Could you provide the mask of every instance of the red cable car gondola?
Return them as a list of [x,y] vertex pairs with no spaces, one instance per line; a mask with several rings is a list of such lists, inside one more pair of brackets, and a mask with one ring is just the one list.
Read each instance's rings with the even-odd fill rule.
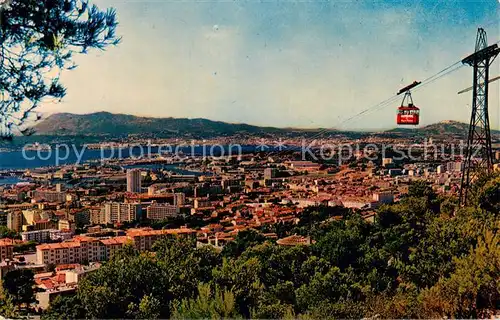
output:
[[418,125],[419,121],[420,109],[414,105],[412,99],[410,90],[421,83],[416,81],[414,83],[402,89],[398,93],[398,95],[404,92],[405,94],[401,105],[398,109],[397,120],[397,125]]

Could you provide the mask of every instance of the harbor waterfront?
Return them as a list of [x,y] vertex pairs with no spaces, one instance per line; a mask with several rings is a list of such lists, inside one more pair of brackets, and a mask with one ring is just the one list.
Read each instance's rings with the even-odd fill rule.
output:
[[[161,147],[156,146],[150,147],[149,154],[136,147],[132,148],[123,148],[115,150],[107,148],[101,149],[90,149],[77,146],[73,152],[64,153],[64,157],[56,158],[62,154],[45,150],[21,150],[0,152],[0,171],[11,170],[18,170],[39,168],[46,167],[54,167],[59,165],[80,164],[93,161],[106,162],[115,160],[125,160],[133,158],[137,160],[144,158],[153,160],[162,154]],[[207,153],[211,146],[178,147],[179,152],[186,156],[202,156]],[[218,147],[214,152],[214,156],[222,156],[231,152],[231,147],[227,145]],[[241,153],[251,153],[259,150],[260,146],[250,145],[241,146]],[[234,148],[232,152],[236,152]]]

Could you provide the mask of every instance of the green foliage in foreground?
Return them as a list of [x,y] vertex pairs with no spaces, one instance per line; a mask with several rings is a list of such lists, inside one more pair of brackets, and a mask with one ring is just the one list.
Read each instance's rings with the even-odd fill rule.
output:
[[[242,232],[234,243],[221,252],[205,247],[197,250],[192,242],[181,239],[162,240],[155,244],[153,253],[139,253],[129,246],[82,282],[75,297],[56,299],[43,317],[47,319],[100,318],[202,318],[206,319],[235,318],[322,318],[360,318],[365,317],[396,318],[436,318],[440,317],[479,318],[487,317],[500,308],[500,262],[498,202],[495,187],[497,177],[483,182],[474,207],[456,209],[454,200],[438,197],[422,183],[413,187],[409,196],[397,204],[380,208],[374,223],[367,223],[357,215],[344,212],[325,214],[325,208],[315,208],[304,214],[309,218],[295,226],[280,226],[280,232],[309,234],[317,241],[311,246],[281,247],[252,231]],[[334,219],[328,220],[327,215],[345,216],[342,220]]]
[[34,295],[34,274],[32,270],[24,269],[14,269],[14,270],[7,272],[2,280],[2,284],[4,292],[14,305],[21,305],[23,304],[28,305],[33,302],[35,302]]
[[11,238],[11,239],[15,238],[19,238],[19,236],[17,232],[8,228],[8,227],[4,225],[0,225],[0,239],[5,238]]

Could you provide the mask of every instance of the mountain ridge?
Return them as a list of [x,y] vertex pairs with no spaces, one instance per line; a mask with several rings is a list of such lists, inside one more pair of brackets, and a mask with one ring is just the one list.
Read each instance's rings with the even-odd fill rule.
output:
[[250,125],[245,123],[231,123],[200,118],[147,117],[124,114],[118,114],[103,111],[87,114],[59,113],[52,114],[38,123],[33,128],[36,135],[62,135],[66,136],[79,135],[104,135],[143,134],[189,134],[214,135],[230,135],[238,133],[249,133],[253,134],[266,133],[273,133],[299,131],[311,131],[311,129],[283,128]]
[[[179,118],[167,117],[157,118],[101,111],[87,114],[56,113],[47,117],[33,127],[36,135],[73,136],[87,135],[92,136],[113,136],[151,134],[164,135],[180,134],[185,135],[219,136],[239,134],[257,134],[290,133],[294,132],[307,133],[323,131],[338,132],[337,130],[320,128],[312,129],[288,127],[284,128],[252,125],[244,123],[231,123],[200,118]],[[458,134],[462,135],[468,133],[468,124],[451,120],[446,120],[419,128],[396,128],[384,131],[388,133],[429,134],[437,135],[442,134]]]

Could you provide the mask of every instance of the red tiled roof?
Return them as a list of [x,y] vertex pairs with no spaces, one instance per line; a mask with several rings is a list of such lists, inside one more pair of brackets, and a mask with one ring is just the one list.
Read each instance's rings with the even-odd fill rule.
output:
[[61,264],[56,267],[56,271],[68,270],[77,268],[81,266],[80,264]]
[[41,281],[41,285],[44,285],[46,289],[53,289],[55,286],[52,280],[48,279]]
[[197,232],[193,229],[187,228],[171,229],[153,230],[149,228],[145,229],[130,229],[127,231],[127,235],[130,236],[147,236],[152,235],[173,234],[193,234]]
[[37,250],[46,250],[57,249],[81,247],[79,242],[63,242],[61,243],[57,243],[43,244],[36,246]]
[[122,245],[126,243],[128,241],[130,241],[130,238],[126,236],[118,236],[120,237],[116,237],[107,239],[104,239],[99,241],[105,245]]

